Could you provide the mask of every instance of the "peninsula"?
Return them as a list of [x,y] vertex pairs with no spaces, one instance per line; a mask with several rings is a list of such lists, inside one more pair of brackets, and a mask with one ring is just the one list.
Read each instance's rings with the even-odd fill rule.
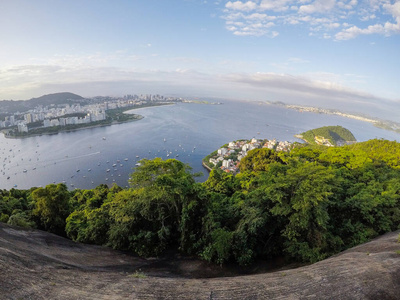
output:
[[127,95],[122,98],[102,97],[91,98],[87,99],[75,94],[69,93],[56,93],[25,101],[0,101],[0,127],[6,138],[21,138],[46,134],[54,134],[64,131],[71,131],[123,123],[141,119],[144,118],[140,115],[125,112],[133,109],[146,107],[172,104],[178,102],[183,102],[182,98],[167,97],[156,95]]
[[362,114],[345,112],[335,109],[331,109],[315,107],[298,105],[288,104],[278,101],[276,102],[266,101],[264,102],[260,102],[260,104],[264,104],[281,106],[288,109],[292,109],[301,112],[308,112],[320,114],[324,114],[335,115],[339,116],[353,119],[365,122],[372,123],[375,127],[395,132],[400,133],[400,123],[389,120],[383,120]]
[[[225,172],[235,174],[239,172],[239,165],[241,160],[247,155],[250,150],[265,148],[279,152],[289,152],[300,143],[292,143],[288,141],[279,141],[275,139],[270,140],[254,138],[250,140],[240,140],[229,142],[207,156],[202,161],[202,165],[209,171],[216,169],[220,169]],[[354,144],[356,140],[353,134],[347,129],[341,126],[326,126],[306,131],[306,132],[294,136],[303,140],[306,144],[321,145],[330,147]]]
[[239,164],[242,159],[248,154],[248,152],[255,149],[266,148],[271,150],[289,152],[296,144],[286,141],[279,141],[275,139],[270,140],[264,139],[258,139],[254,138],[250,140],[240,140],[229,142],[207,156],[202,160],[202,164],[206,169],[210,171],[213,169],[220,169],[226,172],[235,174],[239,172]]

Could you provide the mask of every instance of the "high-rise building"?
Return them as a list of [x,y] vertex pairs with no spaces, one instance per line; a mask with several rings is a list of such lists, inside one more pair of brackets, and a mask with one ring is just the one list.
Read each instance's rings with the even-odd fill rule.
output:
[[32,123],[32,118],[33,120],[32,115],[31,113],[27,113],[29,114],[25,114],[24,117],[24,118],[27,123]]

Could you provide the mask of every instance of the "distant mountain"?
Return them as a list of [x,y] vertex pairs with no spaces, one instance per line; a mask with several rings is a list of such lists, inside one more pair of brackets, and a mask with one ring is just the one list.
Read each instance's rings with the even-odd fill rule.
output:
[[42,96],[37,98],[33,98],[27,101],[32,105],[35,106],[40,105],[47,106],[53,104],[62,104],[70,102],[74,100],[83,100],[84,98],[76,94],[71,93],[67,92],[63,92],[61,93],[57,93],[45,95]]
[[63,92],[61,93],[57,93],[45,95],[37,98],[33,98],[29,100],[15,100],[17,101],[10,100],[6,100],[0,101],[0,113],[2,114],[20,112],[24,112],[33,108],[39,105],[47,106],[51,105],[70,104],[76,102],[80,102],[84,100],[84,98],[76,94],[71,93],[67,92]]
[[310,144],[318,144],[330,146],[339,146],[344,144],[348,144],[356,142],[356,139],[352,133],[347,129],[341,126],[326,126],[307,131],[298,136]]

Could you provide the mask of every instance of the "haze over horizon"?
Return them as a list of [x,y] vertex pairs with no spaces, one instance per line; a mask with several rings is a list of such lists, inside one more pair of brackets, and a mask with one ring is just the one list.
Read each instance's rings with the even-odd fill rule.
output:
[[215,97],[240,100],[271,101],[344,109],[399,121],[396,113],[400,108],[400,88],[398,72],[400,68],[400,0],[272,0],[226,1],[174,0],[117,1],[8,0],[0,2],[0,41],[0,100],[24,100],[52,93],[67,91],[86,97],[102,95],[120,96],[126,94],[160,94],[187,97]]

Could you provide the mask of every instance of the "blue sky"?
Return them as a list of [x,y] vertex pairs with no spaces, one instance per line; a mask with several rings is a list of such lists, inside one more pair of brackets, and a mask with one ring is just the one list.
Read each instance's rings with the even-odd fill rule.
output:
[[239,1],[163,0],[115,0],[111,1],[93,0],[5,0],[0,2],[0,99],[28,99],[50,93],[67,91],[86,96],[156,93],[189,97],[216,97],[234,99],[279,101],[356,111],[382,116],[386,114],[395,120],[400,107],[400,0],[261,0]]

